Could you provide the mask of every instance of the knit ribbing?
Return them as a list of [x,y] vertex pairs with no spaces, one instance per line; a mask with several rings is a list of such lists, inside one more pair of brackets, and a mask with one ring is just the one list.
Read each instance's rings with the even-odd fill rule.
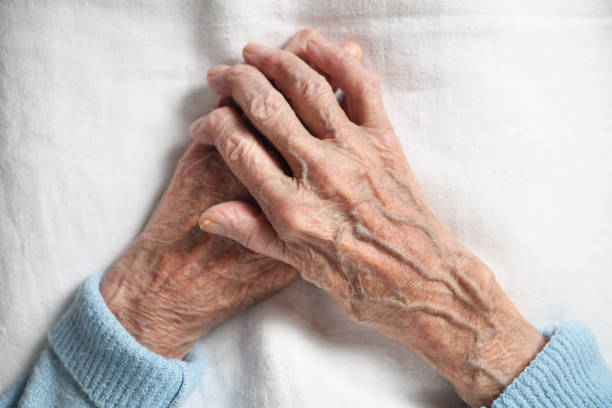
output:
[[540,408],[569,407],[579,408],[583,407],[606,408],[612,407],[612,374],[604,361],[594,337],[588,328],[580,323],[566,323],[555,331],[547,330],[543,334],[550,339],[543,349],[527,367],[493,404],[491,408],[511,408],[536,407]]
[[[127,333],[107,307],[99,291],[100,276],[92,276],[80,288],[74,301],[49,334],[50,347],[44,350],[34,369],[25,380],[17,384],[0,398],[0,407],[31,407],[54,406],[87,407],[94,405],[101,407],[170,407],[178,405],[195,385],[202,374],[203,360],[194,350],[183,361],[166,359],[146,349]],[[592,333],[581,323],[565,323],[557,329],[543,331],[549,341],[528,366],[493,404],[493,408],[550,408],[612,407],[612,373],[604,361]]]
[[110,407],[164,407],[173,406],[189,392],[201,375],[203,363],[195,348],[184,360],[167,359],[150,351],[138,343],[121,325],[107,307],[99,291],[100,275],[89,277],[80,288],[74,301],[49,334],[50,345],[74,379],[97,406]]

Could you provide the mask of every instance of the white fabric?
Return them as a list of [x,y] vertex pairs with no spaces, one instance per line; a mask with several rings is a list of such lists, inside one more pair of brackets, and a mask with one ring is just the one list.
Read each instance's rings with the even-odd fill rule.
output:
[[[187,130],[191,121],[211,108],[215,98],[205,86],[205,73],[210,64],[239,62],[241,47],[251,39],[279,47],[298,28],[313,26],[335,41],[354,39],[362,44],[367,65],[382,74],[386,105],[415,173],[436,210],[452,232],[489,265],[520,310],[537,326],[560,319],[581,319],[593,329],[608,361],[612,361],[612,319],[610,312],[612,244],[612,3],[602,0],[449,1],[280,0],[259,2],[205,1],[37,1],[0,1],[0,392],[31,368],[51,323],[57,318],[85,276],[107,269],[143,225],[163,189],[183,148],[190,142]],[[347,320],[321,290],[301,281],[215,330],[201,342],[209,362],[205,377],[187,406],[334,407],[383,407],[462,406],[449,385],[406,347]]]

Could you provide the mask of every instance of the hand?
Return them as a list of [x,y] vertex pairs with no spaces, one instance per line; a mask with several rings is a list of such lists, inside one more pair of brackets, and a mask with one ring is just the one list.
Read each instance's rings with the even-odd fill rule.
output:
[[[252,200],[246,189],[232,174],[215,149],[199,144],[192,144],[180,160],[170,185],[144,230],[101,281],[101,292],[108,306],[122,324],[142,345],[168,358],[182,358],[206,332],[251,305],[266,298],[287,285],[298,276],[297,271],[288,265],[250,251],[231,240],[203,232],[198,227],[198,216],[212,205],[229,200]],[[341,46],[358,59],[362,51],[355,42],[347,42]],[[230,98],[222,98],[218,106],[234,105]],[[257,210],[248,208],[254,211],[250,216],[257,217]]]
[[[258,213],[250,202],[230,201],[208,208],[200,220],[203,230],[229,237],[254,251],[295,266],[304,278],[324,289],[348,316],[410,346],[451,382],[461,397],[473,407],[491,403],[543,346],[544,338],[521,316],[498,285],[490,269],[451,236],[437,220],[411,173],[399,142],[384,111],[378,77],[365,69],[353,55],[326,41],[321,35],[308,29],[292,37],[285,52],[252,43],[243,48],[246,64],[212,67],[208,74],[209,85],[218,95],[231,96],[239,108],[221,107],[194,123],[192,136],[202,144],[214,145],[233,172],[252,194],[263,213]],[[345,93],[340,105],[327,81],[316,70],[325,75]],[[282,159],[276,159],[256,131],[270,141]],[[244,122],[240,109],[253,127]],[[283,159],[290,170],[284,172]]]
[[179,162],[171,183],[154,214],[142,232],[103,278],[100,288],[107,305],[121,323],[142,345],[167,358],[182,358],[207,331],[253,304],[264,299],[287,285],[297,277],[297,272],[290,266],[247,250],[233,241],[201,231],[198,227],[198,218],[205,209],[224,200],[238,199],[249,200],[248,193],[232,174],[214,149],[194,142],[187,150]]

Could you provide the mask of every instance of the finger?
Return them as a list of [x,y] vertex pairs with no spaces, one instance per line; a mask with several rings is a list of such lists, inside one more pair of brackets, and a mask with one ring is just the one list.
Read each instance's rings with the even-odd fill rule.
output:
[[210,69],[207,77],[209,85],[213,91],[223,96],[231,96],[254,126],[278,149],[295,173],[302,173],[302,157],[315,149],[317,140],[304,127],[289,104],[281,93],[275,89],[265,76],[253,66],[242,64],[231,66],[215,66]]
[[[340,44],[340,47],[351,54],[355,58],[360,61],[362,60],[362,50],[360,45],[354,41],[350,40],[344,42]],[[321,73],[328,81],[331,85],[335,93],[339,87],[335,82],[335,81],[330,78],[328,74],[321,72]],[[345,107],[341,102],[341,107],[346,111]],[[315,69],[317,68],[313,66]]]
[[284,243],[262,213],[248,203],[241,201],[229,201],[212,206],[201,215],[199,223],[201,229],[212,234],[224,236],[237,242],[246,248],[258,253],[283,262],[288,263],[287,251]]
[[239,108],[236,104],[231,97],[227,96],[222,96],[224,97],[220,97],[215,106],[215,108],[217,108],[225,106],[229,106],[240,109]]
[[[304,36],[309,30],[302,30],[290,38],[282,48],[283,50],[291,52],[297,55],[307,63],[310,64],[308,57],[305,53],[304,40]],[[360,45],[356,41],[348,40],[340,44],[340,48],[353,56],[356,60],[361,61],[363,53]],[[312,67],[316,69],[318,67],[314,66]],[[325,73],[321,72],[319,73],[323,74]]]
[[375,73],[368,71],[352,53],[341,47],[328,42],[322,35],[313,30],[302,30],[296,34],[289,40],[290,48],[298,56],[313,65],[319,70],[328,75],[330,79],[342,89],[347,99],[346,103],[347,115],[352,121],[360,125],[373,127],[388,126],[388,121],[381,98],[379,77]]
[[[361,61],[362,57],[362,51],[360,45],[354,41],[350,40],[344,42],[340,44],[340,47],[354,56],[357,60]],[[299,56],[300,50],[300,43],[296,40],[297,36],[293,36],[283,47],[283,50],[291,52]],[[307,64],[317,71],[319,74],[323,75],[330,84],[334,92],[338,89],[338,85],[324,72],[319,69],[308,61],[307,56],[303,55],[300,58],[304,60]]]
[[231,170],[250,192],[260,205],[264,205],[269,199],[290,193],[291,180],[284,173],[279,163],[267,151],[263,144],[252,132],[241,118],[235,108],[229,107],[220,107],[193,123],[190,129],[190,133],[195,140],[202,144],[215,146]]
[[244,60],[258,69],[275,84],[276,88],[288,99],[296,113],[312,134],[322,139],[334,137],[337,131],[347,126],[349,121],[345,113],[340,106],[331,86],[325,78],[319,74],[293,53],[286,51],[264,46],[256,43],[249,43],[243,50]]

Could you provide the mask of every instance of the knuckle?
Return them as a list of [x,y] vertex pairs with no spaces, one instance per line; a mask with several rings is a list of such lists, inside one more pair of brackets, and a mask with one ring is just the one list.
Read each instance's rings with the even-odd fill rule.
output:
[[331,91],[331,87],[324,77],[319,74],[314,75],[297,81],[297,86],[299,94],[302,98],[309,99],[319,99],[323,95]]
[[255,96],[249,101],[248,110],[251,117],[254,121],[265,122],[273,118],[281,109],[284,99],[278,91],[271,89]]
[[251,141],[239,136],[234,132],[231,136],[227,137],[224,143],[225,157],[226,162],[232,167],[232,165],[243,165],[250,162],[250,158],[253,145]]
[[[345,122],[340,125],[335,126],[334,131],[334,139],[342,143],[345,141],[349,141],[353,142],[356,140],[360,140],[356,136],[356,131],[352,123],[347,123]],[[344,145],[345,150],[348,146]]]
[[212,111],[207,117],[205,123],[205,128],[213,132],[217,133],[226,127],[228,123],[232,116],[232,112],[230,108],[219,108]]
[[[343,159],[333,160],[328,159],[317,163],[312,166],[312,172],[318,183],[324,189],[324,193],[328,196],[339,200],[344,203],[349,204],[358,202],[361,196],[360,192],[362,188],[361,183],[365,176],[365,172],[361,167],[350,163],[346,163]],[[334,162],[334,171],[330,171],[329,162]]]

